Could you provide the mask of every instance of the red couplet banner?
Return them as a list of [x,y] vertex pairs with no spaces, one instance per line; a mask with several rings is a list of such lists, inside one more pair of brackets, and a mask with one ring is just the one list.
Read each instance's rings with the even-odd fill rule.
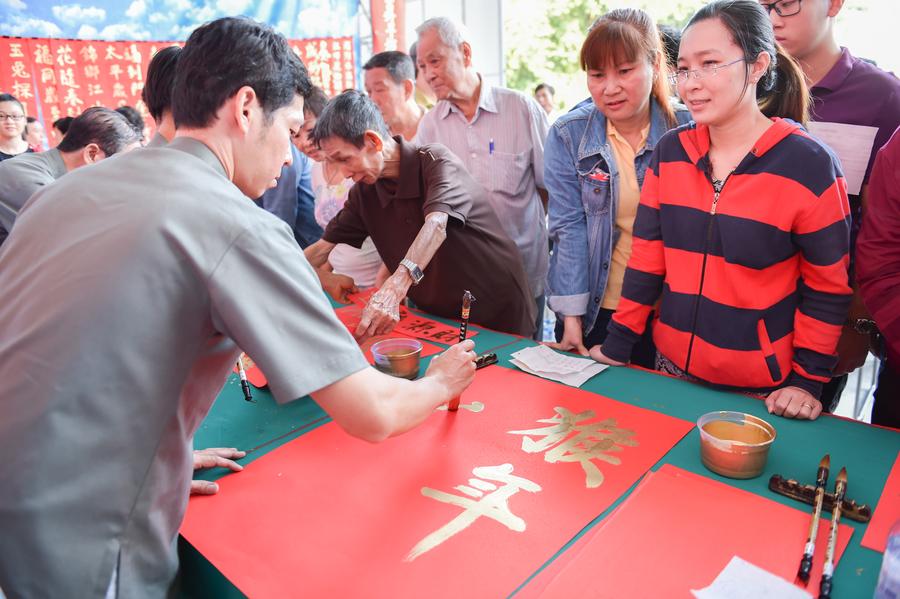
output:
[[[43,121],[52,146],[60,141],[54,138],[50,125],[60,117],[77,115],[90,106],[105,106],[113,108],[125,105],[132,105],[143,115],[152,132],[154,124],[140,97],[150,59],[161,49],[184,42],[146,41],[111,41],[0,37],[0,91],[14,95],[24,104],[28,115],[36,116]],[[355,67],[352,37],[291,40],[290,45],[306,65],[314,82],[331,95],[355,86]]]

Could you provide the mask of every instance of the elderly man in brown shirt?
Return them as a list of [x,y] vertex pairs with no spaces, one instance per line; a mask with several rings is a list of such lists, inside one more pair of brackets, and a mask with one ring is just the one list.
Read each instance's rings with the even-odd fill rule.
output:
[[337,299],[354,287],[349,278],[331,274],[324,267],[331,249],[339,242],[358,247],[370,235],[384,263],[393,273],[366,306],[356,337],[365,337],[390,331],[399,320],[399,305],[407,295],[422,309],[442,317],[459,317],[463,290],[470,290],[478,300],[471,312],[472,322],[497,330],[531,337],[535,320],[534,307],[521,257],[489,203],[486,191],[478,185],[455,156],[439,143],[419,147],[398,137],[391,138],[378,109],[371,100],[357,91],[347,91],[331,100],[319,117],[313,135],[326,157],[356,182],[341,212],[328,225],[322,239],[305,250],[308,260],[318,271],[324,287]]

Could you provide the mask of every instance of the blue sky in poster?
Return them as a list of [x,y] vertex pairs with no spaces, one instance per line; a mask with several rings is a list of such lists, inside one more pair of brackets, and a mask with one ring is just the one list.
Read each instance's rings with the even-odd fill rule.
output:
[[246,15],[272,25],[290,39],[335,36],[355,35],[358,0],[86,0],[82,2],[71,2],[47,0],[0,0],[0,35],[120,40],[184,40],[197,25],[215,18],[232,15]]

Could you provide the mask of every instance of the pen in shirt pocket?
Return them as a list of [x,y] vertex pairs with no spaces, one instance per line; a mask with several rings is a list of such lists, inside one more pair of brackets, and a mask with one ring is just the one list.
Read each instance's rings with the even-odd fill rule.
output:
[[493,138],[492,137],[489,141],[489,155],[493,155],[495,146]]

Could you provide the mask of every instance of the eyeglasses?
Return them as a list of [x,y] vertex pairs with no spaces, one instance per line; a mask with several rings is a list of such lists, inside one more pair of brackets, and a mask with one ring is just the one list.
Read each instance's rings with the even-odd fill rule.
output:
[[698,69],[688,70],[680,70],[668,77],[673,86],[681,83],[685,83],[691,78],[699,80],[708,77],[715,76],[720,69],[745,61],[743,57],[731,62],[719,65],[709,65]]
[[772,9],[781,17],[793,16],[799,13],[801,9],[801,0],[778,0],[771,3],[761,3],[761,5],[767,12],[770,16]]
[[0,121],[4,121],[4,120],[8,119],[14,122],[18,122],[25,118],[25,116],[20,114],[8,114],[0,112]]

